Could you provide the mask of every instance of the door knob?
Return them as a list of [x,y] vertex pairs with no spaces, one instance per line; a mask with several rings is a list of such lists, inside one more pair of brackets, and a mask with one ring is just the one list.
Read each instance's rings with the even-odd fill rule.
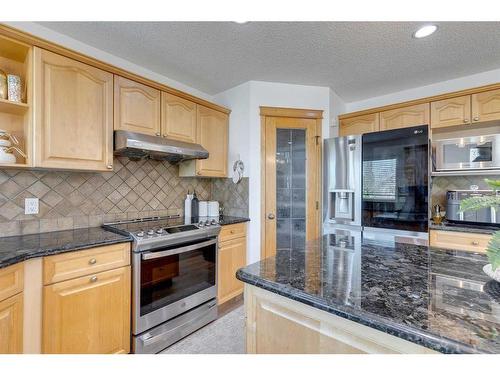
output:
[[269,213],[267,217],[269,218],[267,219],[273,220],[275,217],[275,215],[271,213]]

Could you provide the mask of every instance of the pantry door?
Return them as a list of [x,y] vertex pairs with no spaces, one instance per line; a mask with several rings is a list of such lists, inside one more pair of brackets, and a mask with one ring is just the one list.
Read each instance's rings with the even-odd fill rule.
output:
[[262,165],[262,203],[262,258],[275,255],[277,250],[299,250],[304,248],[307,241],[317,238],[321,233],[320,212],[321,148],[321,129],[322,111],[261,107],[263,160]]

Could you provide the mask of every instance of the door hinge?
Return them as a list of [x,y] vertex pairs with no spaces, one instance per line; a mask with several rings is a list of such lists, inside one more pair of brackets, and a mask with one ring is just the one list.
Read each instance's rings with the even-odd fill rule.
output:
[[319,145],[319,139],[322,137],[318,136],[315,136],[316,145]]
[[316,201],[316,210],[320,209],[319,208],[319,201]]

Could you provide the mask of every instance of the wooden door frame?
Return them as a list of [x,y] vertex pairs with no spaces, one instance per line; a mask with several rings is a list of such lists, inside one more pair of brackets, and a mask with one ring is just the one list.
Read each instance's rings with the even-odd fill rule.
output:
[[317,185],[315,191],[316,195],[316,199],[319,203],[319,208],[317,211],[317,231],[316,235],[319,236],[320,230],[321,208],[322,207],[321,200],[322,166],[322,128],[323,110],[289,108],[260,106],[261,128],[261,190],[261,247],[260,256],[262,260],[265,256],[266,230],[265,231],[266,222],[266,201],[265,197],[266,183],[266,119],[270,117],[281,117],[307,119],[312,119],[316,120],[316,134],[319,140],[317,151],[318,171]]

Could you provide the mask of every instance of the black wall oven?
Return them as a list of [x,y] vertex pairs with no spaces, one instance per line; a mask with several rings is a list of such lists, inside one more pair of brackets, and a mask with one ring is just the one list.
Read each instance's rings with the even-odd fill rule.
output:
[[405,231],[410,232],[427,232],[428,224],[428,181],[429,151],[428,126],[421,126],[364,134],[362,139],[362,227]]

